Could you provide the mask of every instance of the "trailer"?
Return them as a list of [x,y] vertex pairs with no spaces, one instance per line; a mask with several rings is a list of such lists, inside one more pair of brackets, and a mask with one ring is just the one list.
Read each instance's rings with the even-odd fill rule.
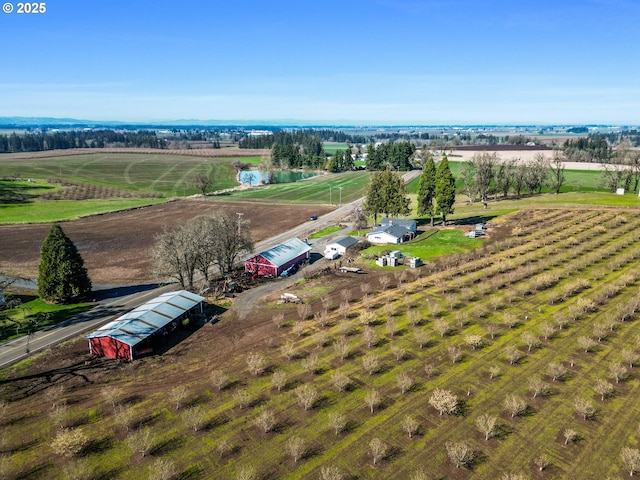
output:
[[355,267],[348,267],[342,266],[344,267],[340,267],[339,270],[344,273],[355,273],[360,274],[365,273],[361,268]]

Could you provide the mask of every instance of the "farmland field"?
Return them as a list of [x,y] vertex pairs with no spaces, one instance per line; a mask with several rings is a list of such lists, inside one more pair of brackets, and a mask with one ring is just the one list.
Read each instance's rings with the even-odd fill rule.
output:
[[287,184],[268,185],[254,189],[229,192],[230,199],[255,202],[289,203],[338,205],[340,198],[340,188],[342,188],[342,204],[356,200],[364,195],[364,190],[369,181],[370,173],[362,171],[358,172],[347,172],[335,174],[320,175],[298,182]]
[[[109,362],[83,368],[81,377],[56,372],[80,367],[88,356],[84,339],[72,342],[16,371],[13,376],[42,373],[40,378],[16,379],[4,386],[3,397],[9,400],[4,427],[9,478],[64,478],[64,471],[77,465],[74,459],[50,453],[60,425],[83,432],[89,441],[82,462],[97,475],[121,480],[145,477],[159,457],[172,461],[181,478],[234,479],[251,468],[261,479],[318,479],[322,468],[335,467],[348,479],[408,478],[420,469],[428,479],[498,479],[506,472],[523,473],[526,478],[589,479],[621,478],[630,474],[621,463],[620,451],[640,443],[640,378],[637,365],[640,352],[640,216],[638,210],[537,208],[521,210],[496,220],[509,234],[482,247],[415,270],[402,269],[351,276],[328,271],[327,276],[306,280],[291,290],[305,300],[309,310],[268,297],[247,316],[236,317],[233,306],[216,326],[205,325],[164,355],[123,365]],[[432,405],[439,390],[454,396],[450,411],[440,412]],[[136,427],[151,439],[145,456],[136,451]],[[121,389],[115,407],[100,399],[105,386]],[[456,468],[452,445],[466,446],[472,455]],[[492,429],[478,429],[481,414],[496,422]],[[69,405],[63,411],[52,405],[53,392],[61,385],[56,402]],[[131,413],[124,424],[123,409]]]

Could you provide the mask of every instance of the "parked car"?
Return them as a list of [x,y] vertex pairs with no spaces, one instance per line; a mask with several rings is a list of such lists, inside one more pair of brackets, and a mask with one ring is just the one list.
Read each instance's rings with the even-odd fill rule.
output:
[[311,221],[314,221],[318,219],[318,216],[316,215],[311,215],[310,218]]

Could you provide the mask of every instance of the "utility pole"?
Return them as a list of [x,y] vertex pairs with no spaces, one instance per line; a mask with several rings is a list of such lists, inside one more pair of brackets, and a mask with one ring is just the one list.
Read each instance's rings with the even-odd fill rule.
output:
[[243,213],[239,212],[235,213],[238,215],[238,225],[237,223],[238,229],[238,235],[240,235],[241,227],[241,219],[243,215]]
[[343,187],[341,185],[339,188],[338,186],[340,194],[339,199],[339,206],[342,206],[342,191]]
[[332,205],[332,188],[330,184],[330,205]]

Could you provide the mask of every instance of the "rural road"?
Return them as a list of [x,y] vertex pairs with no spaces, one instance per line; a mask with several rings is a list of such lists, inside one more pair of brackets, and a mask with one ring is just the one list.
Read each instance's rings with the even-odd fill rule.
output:
[[[31,338],[23,337],[4,344],[0,344],[0,368],[6,367],[26,358],[31,354],[46,349],[75,336],[89,332],[147,301],[161,294],[178,288],[176,284],[170,284],[159,287],[153,286],[138,286],[133,293],[128,294],[125,286],[111,293],[110,298],[100,300],[95,308],[33,334]],[[313,221],[310,220],[287,231],[259,242],[255,246],[255,254],[294,237],[307,237],[312,233],[347,218],[356,206],[361,205],[365,198],[361,198],[343,205]],[[287,282],[277,281],[247,292],[243,297],[244,313],[250,312],[254,302],[266,294],[287,286]],[[406,184],[419,176],[421,172],[414,170],[403,174],[403,180]],[[312,244],[314,252],[322,253],[324,245],[320,239]],[[297,281],[297,274],[290,278],[291,283]]]

